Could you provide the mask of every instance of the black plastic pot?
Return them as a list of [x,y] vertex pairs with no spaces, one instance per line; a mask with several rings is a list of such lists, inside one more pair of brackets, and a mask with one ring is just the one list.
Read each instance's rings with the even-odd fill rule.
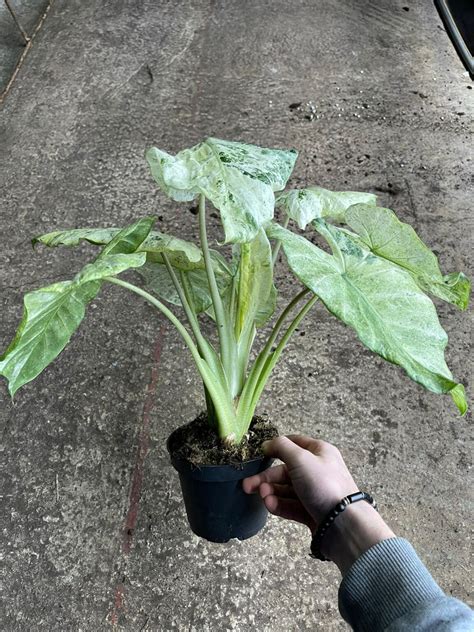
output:
[[189,524],[195,534],[212,542],[226,542],[232,538],[243,540],[251,537],[260,531],[266,523],[268,513],[261,498],[257,494],[247,495],[242,488],[242,479],[266,470],[272,463],[272,459],[263,457],[244,462],[240,466],[226,465],[204,465],[197,467],[184,459],[175,457],[170,450],[174,433],[172,433],[167,441],[167,445],[173,467],[178,471]]

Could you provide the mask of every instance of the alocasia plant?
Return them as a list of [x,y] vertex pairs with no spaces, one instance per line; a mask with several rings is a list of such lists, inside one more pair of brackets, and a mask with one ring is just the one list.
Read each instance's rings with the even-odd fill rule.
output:
[[[283,192],[292,170],[298,153],[209,138],[203,142],[174,156],[154,147],[146,153],[152,174],[161,189],[176,202],[198,201],[200,246],[153,230],[154,218],[143,218],[127,228],[93,228],[58,231],[33,239],[47,246],[73,246],[85,241],[103,247],[99,255],[72,279],[28,293],[24,298],[24,315],[14,339],[0,359],[0,373],[8,379],[11,396],[23,385],[33,379],[61,352],[84,317],[86,307],[107,281],[144,297],[173,323],[189,348],[204,385],[209,422],[226,443],[239,443],[247,432],[265,384],[293,332],[318,298],[332,314],[354,329],[363,343],[371,350],[404,369],[411,378],[433,392],[450,394],[462,415],[467,408],[463,386],[454,379],[443,358],[447,340],[428,292],[465,310],[471,285],[462,272],[442,276],[436,257],[409,226],[399,221],[391,210],[379,207],[373,194],[354,192],[332,192],[319,187]],[[290,268],[305,288],[298,292],[280,314],[262,348],[250,364],[251,351],[257,328],[264,326],[275,311],[277,290],[274,285],[274,266],[281,246]],[[209,247],[206,229],[206,199],[220,212],[226,244],[232,244],[231,260]],[[329,245],[331,255],[300,234],[287,229],[291,219],[301,228],[317,232]],[[144,288],[119,278],[120,273],[133,268],[142,275]],[[200,316],[214,320],[216,331],[215,339],[205,338],[200,325]],[[281,226],[274,220],[275,205],[281,208],[286,219]],[[165,303],[183,308],[187,326],[182,321]]]

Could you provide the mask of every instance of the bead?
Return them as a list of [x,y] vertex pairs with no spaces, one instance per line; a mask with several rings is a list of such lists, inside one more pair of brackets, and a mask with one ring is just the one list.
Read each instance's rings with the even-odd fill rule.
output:
[[320,552],[320,544],[326,532],[339,514],[343,512],[350,504],[363,500],[367,502],[377,509],[376,503],[372,497],[365,492],[358,491],[343,498],[336,505],[327,515],[322,523],[321,523],[313,537],[311,544],[311,556],[322,561],[327,561],[327,558]]

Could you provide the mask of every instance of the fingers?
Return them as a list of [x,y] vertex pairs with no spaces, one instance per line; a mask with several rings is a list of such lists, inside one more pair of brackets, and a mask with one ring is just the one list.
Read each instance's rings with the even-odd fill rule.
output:
[[255,493],[262,483],[273,483],[282,484],[287,483],[290,481],[287,469],[285,465],[280,465],[275,467],[272,467],[259,474],[247,478],[243,480],[243,488],[246,493]]
[[277,516],[299,522],[308,526],[311,528],[312,523],[312,519],[301,504],[299,500],[286,498],[280,498],[274,495],[267,495],[264,500],[265,505],[269,512]]
[[286,485],[271,483],[262,483],[260,486],[258,491],[262,499],[269,495],[274,495],[280,498],[297,498],[294,488],[290,485]]
[[317,455],[323,450],[326,445],[330,445],[325,442],[314,438],[303,435],[292,434],[287,436],[292,442],[304,449],[308,450],[314,454]]
[[265,441],[262,445],[262,449],[267,456],[278,458],[290,466],[295,464],[300,457],[303,451],[301,447],[287,437],[285,436],[280,436],[269,441]]

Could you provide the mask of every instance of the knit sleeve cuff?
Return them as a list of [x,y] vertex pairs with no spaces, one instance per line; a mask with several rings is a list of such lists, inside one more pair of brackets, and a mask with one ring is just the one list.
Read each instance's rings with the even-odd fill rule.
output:
[[371,632],[385,629],[395,620],[422,603],[445,595],[418,557],[414,549],[407,540],[400,538],[391,538],[382,541],[369,549],[354,563],[342,581],[339,591],[339,607],[342,617],[358,632]]

